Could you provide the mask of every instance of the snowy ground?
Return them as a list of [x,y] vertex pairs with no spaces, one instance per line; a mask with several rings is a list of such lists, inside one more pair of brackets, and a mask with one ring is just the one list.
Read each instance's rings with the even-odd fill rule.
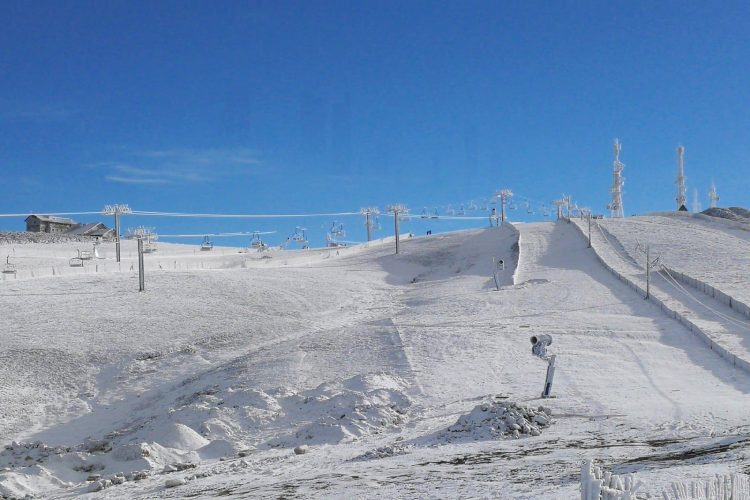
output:
[[[602,266],[573,222],[520,225],[402,240],[401,253],[395,257],[390,240],[348,249],[266,253],[201,252],[190,246],[164,245],[147,258],[147,291],[139,294],[128,241],[121,267],[112,262],[112,248],[83,271],[68,272],[67,261],[75,252],[75,244],[29,245],[0,248],[24,264],[27,274],[0,281],[3,313],[0,319],[0,444],[10,445],[0,453],[0,494],[23,496],[26,492],[61,499],[104,487],[90,497],[124,498],[183,497],[425,497],[576,498],[581,459],[592,458],[617,473],[636,472],[652,495],[672,481],[707,477],[717,472],[747,470],[750,376],[711,351],[698,337],[626,286]],[[697,235],[692,253],[714,259],[714,239],[725,238],[723,247],[748,245],[748,239],[705,222],[680,221]],[[558,366],[552,399],[539,400],[546,364],[530,355],[530,335],[551,333]],[[621,253],[643,230],[640,218],[603,224]],[[706,265],[704,276],[746,295],[750,290],[733,280],[748,269],[744,261],[733,261],[719,272]],[[497,292],[492,276],[497,257],[507,263]],[[651,231],[652,244],[661,245],[672,233]]]

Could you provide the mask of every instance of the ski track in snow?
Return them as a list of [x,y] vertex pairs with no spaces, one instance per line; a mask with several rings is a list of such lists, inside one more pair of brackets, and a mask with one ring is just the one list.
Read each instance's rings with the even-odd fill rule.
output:
[[[746,428],[750,375],[728,365],[688,330],[618,280],[600,264],[573,222],[520,224],[521,253],[514,248],[518,233],[506,227],[403,239],[398,257],[387,241],[335,251],[269,252],[270,259],[225,250],[205,257],[184,245],[161,245],[147,276],[147,292],[137,293],[137,278],[128,271],[0,281],[4,313],[0,320],[0,443],[40,441],[51,448],[20,448],[0,454],[0,491],[43,493],[56,499],[85,493],[89,473],[71,469],[76,464],[93,464],[105,479],[119,472],[149,471],[147,477],[112,486],[88,496],[113,498],[258,497],[432,497],[575,498],[580,461],[591,457],[618,471],[636,472],[652,493],[674,480],[693,479],[747,467],[745,440],[731,437]],[[737,278],[748,269],[744,262],[722,260],[749,242],[723,228],[653,218],[603,222],[605,233],[595,233],[596,246],[626,272],[639,276],[630,244],[648,234],[655,249],[710,282],[744,296],[750,292]],[[536,408],[542,404],[552,409],[553,421],[539,436],[495,437],[484,427],[456,442],[448,429],[490,396]],[[558,365],[552,399],[540,400],[546,363],[531,356],[530,335],[551,332]],[[76,245],[15,245],[15,254],[28,270],[63,263]],[[507,262],[497,291],[492,276],[495,257]],[[692,247],[674,245],[683,229],[696,239]],[[164,489],[166,479],[183,478],[186,484]],[[709,267],[690,250],[722,265]],[[657,281],[655,291],[670,296],[673,292]],[[81,446],[89,437],[109,444]],[[291,448],[308,444],[307,453],[296,455]],[[695,317],[704,314],[682,301]],[[25,453],[38,465],[28,468]],[[70,447],[56,455],[52,446]]]

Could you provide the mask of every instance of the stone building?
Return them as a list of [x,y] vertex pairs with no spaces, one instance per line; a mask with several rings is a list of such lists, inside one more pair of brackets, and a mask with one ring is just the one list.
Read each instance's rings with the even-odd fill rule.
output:
[[76,225],[76,222],[71,219],[60,217],[44,215],[30,215],[25,220],[27,229],[27,232],[61,233],[66,232]]

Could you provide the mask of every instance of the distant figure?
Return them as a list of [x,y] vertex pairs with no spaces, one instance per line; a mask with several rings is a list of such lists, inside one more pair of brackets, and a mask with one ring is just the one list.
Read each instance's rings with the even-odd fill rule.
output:
[[428,236],[432,234],[432,231],[430,230],[429,229],[426,233]]

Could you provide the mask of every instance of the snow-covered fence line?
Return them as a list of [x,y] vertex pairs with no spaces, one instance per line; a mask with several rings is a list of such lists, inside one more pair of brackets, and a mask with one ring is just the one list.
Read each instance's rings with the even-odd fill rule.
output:
[[[734,366],[750,373],[750,363],[749,361],[739,357],[714,341],[711,336],[689,319],[670,307],[652,293],[649,296],[649,300],[656,304],[669,316],[680,322],[685,326],[720,356],[725,359]],[[594,241],[592,241],[592,249],[599,262],[616,277],[621,281],[637,292],[639,295],[646,296],[646,291],[638,284],[615,269],[603,258]],[[577,228],[582,237],[588,240],[587,235],[577,221],[573,221],[573,226]]]
[[[84,275],[102,273],[115,273],[138,272],[137,262],[124,262],[88,261],[78,268],[64,265],[44,266],[26,269],[19,269],[13,274],[0,273],[0,281],[23,280],[64,276]],[[219,270],[242,268],[247,266],[247,259],[207,261],[197,261],[170,259],[160,260],[147,260],[145,266],[146,272],[163,271]]]
[[705,282],[675,270],[666,266],[662,266],[666,271],[676,279],[698,290],[724,304],[742,314],[750,319],[750,306],[735,298],[721,291],[715,287]]
[[636,500],[636,493],[643,484],[636,480],[634,474],[618,475],[605,471],[603,472],[599,467],[593,466],[591,460],[587,460],[582,464],[580,484],[581,500]]
[[665,490],[662,495],[664,500],[750,500],[750,481],[746,475],[736,474],[720,476],[704,481],[696,481],[689,483],[672,483],[671,488],[671,492]]

